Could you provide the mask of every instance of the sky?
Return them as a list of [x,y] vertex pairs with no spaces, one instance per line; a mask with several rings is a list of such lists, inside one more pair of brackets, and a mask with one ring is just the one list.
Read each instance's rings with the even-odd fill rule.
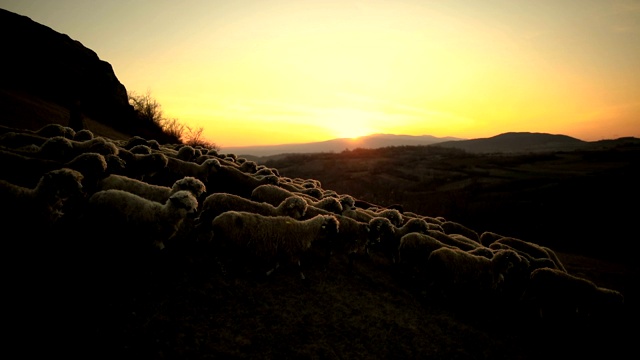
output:
[[376,133],[483,138],[514,131],[562,134],[588,141],[640,135],[640,0],[452,0],[442,1],[408,0],[243,0],[123,1],[55,0],[0,0],[0,8],[18,13],[81,42],[111,64],[120,82],[133,94],[150,94],[161,106],[163,115],[195,130],[203,128],[202,137],[223,148],[229,147],[311,142]]

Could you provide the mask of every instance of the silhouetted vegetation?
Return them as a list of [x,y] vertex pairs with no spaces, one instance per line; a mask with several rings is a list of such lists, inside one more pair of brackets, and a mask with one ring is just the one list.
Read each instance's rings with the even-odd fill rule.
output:
[[144,94],[138,94],[134,92],[129,92],[128,96],[135,113],[141,129],[151,128],[162,133],[163,143],[181,143],[193,146],[200,146],[215,149],[220,149],[217,145],[202,138],[203,128],[194,129],[182,123],[177,118],[168,118],[164,116],[161,106],[156,99],[151,96],[151,92],[148,91]]

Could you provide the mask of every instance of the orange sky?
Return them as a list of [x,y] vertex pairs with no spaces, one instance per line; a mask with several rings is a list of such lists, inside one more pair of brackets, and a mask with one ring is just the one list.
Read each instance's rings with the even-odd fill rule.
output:
[[204,137],[222,147],[308,142],[378,133],[445,136],[465,138],[487,137],[510,131],[543,132],[573,136],[588,141],[626,136],[640,137],[640,4],[637,0],[614,1],[574,0],[512,1],[500,0],[400,1],[313,1],[309,0],[199,1],[113,1],[97,3],[84,1],[0,1],[0,7],[21,14],[83,43],[112,65],[117,76],[130,92],[149,93],[161,104],[164,115],[196,129],[202,127]]

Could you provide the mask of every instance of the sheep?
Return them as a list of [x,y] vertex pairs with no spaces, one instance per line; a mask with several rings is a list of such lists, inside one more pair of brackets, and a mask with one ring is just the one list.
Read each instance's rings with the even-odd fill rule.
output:
[[369,248],[376,246],[379,238],[377,233],[371,231],[371,227],[369,223],[361,222],[346,216],[340,215],[334,215],[340,224],[340,232],[331,246],[327,255],[326,259],[329,260],[329,256],[335,252],[346,255],[348,262],[348,269],[351,273],[354,269],[356,257],[363,255],[369,256]]
[[[251,198],[253,191],[258,187],[266,184],[275,185],[279,185],[279,179],[276,175],[254,176],[244,172],[237,168],[238,167],[221,165],[210,179],[207,185],[211,192],[223,192],[230,193],[247,198]],[[277,206],[281,201],[277,202],[271,204]]]
[[311,207],[325,211],[334,214],[340,215],[343,213],[343,209],[342,205],[338,199],[329,197],[330,198],[325,198],[315,201],[309,201],[305,196],[305,199],[309,205]]
[[321,200],[323,197],[323,193],[321,189],[317,188],[304,188],[299,191],[299,193],[310,196],[316,200]]
[[618,291],[598,286],[590,280],[557,269],[545,268],[540,268],[531,272],[529,283],[523,298],[524,303],[533,314],[540,319],[553,322],[558,321],[571,321],[590,318],[602,319],[604,317],[620,311],[624,303],[624,296]]
[[11,171],[6,173],[5,179],[21,186],[32,187],[36,185],[43,174],[50,171],[63,168],[69,168],[80,172],[83,176],[83,184],[86,192],[91,192],[97,181],[106,175],[107,171],[107,164],[105,159],[102,155],[95,153],[84,153],[79,155],[67,162],[63,162],[51,160],[35,158],[10,152],[0,151],[0,161],[10,168],[17,169],[21,171]]
[[176,157],[177,158],[184,161],[192,161],[195,157],[196,153],[195,149],[191,146],[187,145],[180,147],[177,152]]
[[384,217],[389,219],[393,225],[397,227],[401,227],[404,223],[404,219],[401,213],[401,212],[396,209],[391,209],[387,208],[380,211],[375,214],[376,217]]
[[514,248],[510,246],[496,242],[489,245],[489,249],[492,251],[508,250],[512,250],[516,252],[520,256],[526,259],[529,263],[530,272],[538,268],[548,267],[549,268],[558,269],[556,263],[549,258],[536,258],[525,252]]
[[340,225],[336,217],[320,215],[310,219],[300,220],[294,219],[288,216],[271,216],[239,211],[227,211],[214,218],[212,222],[213,241],[224,249],[229,250],[238,257],[232,260],[241,261],[248,255],[250,261],[263,262],[276,265],[266,272],[267,277],[279,266],[280,262],[297,265],[301,279],[305,279],[301,264],[301,257],[317,242],[325,242],[338,233]]
[[189,161],[185,161],[174,157],[167,157],[167,166],[163,169],[150,177],[148,181],[155,184],[167,186],[186,176],[190,176],[198,179],[204,183],[207,189],[211,189],[211,184],[210,179],[211,175],[218,172],[220,168],[220,164],[218,160],[214,159],[207,160],[201,164]]
[[497,248],[504,245],[509,247],[528,258],[529,260],[536,259],[548,259],[552,261],[554,266],[552,267],[565,271],[567,271],[557,256],[551,249],[541,246],[537,244],[516,238],[510,237],[504,237],[497,240],[488,247],[493,248]]
[[459,223],[452,221],[445,221],[440,224],[446,234],[460,234],[480,244],[480,238],[477,232]]
[[308,195],[303,191],[290,191],[282,187],[280,182],[277,184],[265,184],[257,186],[251,193],[249,197],[254,200],[269,203],[275,206],[281,202],[284,199],[291,196],[299,196],[305,199],[310,207],[310,214],[314,215],[323,214],[342,214],[343,210],[342,205],[334,198],[326,198],[318,199]]
[[144,145],[140,144],[141,145],[136,145],[129,149],[130,152],[134,154],[151,154],[154,152],[153,151],[148,145]]
[[113,248],[114,252],[129,251],[147,251],[155,249],[161,250],[165,248],[165,243],[171,241],[185,219],[189,217],[196,217],[198,205],[196,197],[189,191],[181,190],[174,193],[163,203],[152,201],[127,191],[118,189],[109,189],[95,192],[89,199],[84,219],[94,230],[99,229],[100,235],[112,240],[99,246],[114,246],[113,242],[117,241],[125,247],[117,246]]
[[465,237],[457,237],[443,233],[445,232],[429,229],[427,233],[429,235],[448,245],[453,246],[465,251],[470,251],[475,249],[481,245]]
[[482,246],[479,246],[479,247],[466,251],[472,254],[481,256],[485,257],[489,259],[493,258],[494,254],[494,253],[490,248]]
[[368,222],[375,217],[375,216],[361,209],[353,207],[353,208],[348,207],[343,210],[342,215],[352,218],[358,221],[364,222]]
[[98,190],[118,189],[127,191],[153,201],[164,204],[169,198],[173,194],[181,190],[187,190],[191,192],[197,200],[207,191],[205,185],[199,180],[193,177],[185,177],[176,181],[171,187],[164,186],[147,183],[143,181],[116,174],[112,174],[99,181],[98,186]]
[[76,135],[76,131],[69,127],[54,123],[50,123],[45,125],[39,129],[34,131],[35,134],[46,137],[62,136],[69,139],[73,139]]
[[123,160],[125,164],[125,168],[122,174],[135,179],[142,180],[150,179],[151,178],[158,173],[163,171],[168,165],[168,157],[165,155],[160,153],[144,154],[135,154],[127,150],[120,148],[117,156]]
[[86,141],[95,138],[95,136],[90,130],[86,129],[81,129],[75,133],[72,139],[76,141]]
[[207,227],[215,217],[224,212],[232,210],[256,213],[267,216],[289,216],[295,219],[300,219],[304,216],[307,209],[307,202],[299,196],[292,196],[285,199],[277,206],[272,205],[264,202],[259,202],[236,195],[227,193],[214,193],[207,196],[202,203],[199,216],[197,222],[200,227]]
[[426,271],[429,279],[427,284],[429,291],[444,299],[466,303],[470,301],[475,303],[495,300],[498,293],[499,287],[504,280],[505,275],[513,265],[514,261],[520,261],[516,253],[511,250],[507,250],[496,252],[491,260],[456,248],[442,247],[431,252],[427,260]]
[[440,248],[446,247],[453,248],[452,246],[445,244],[433,237],[422,233],[413,232],[402,236],[398,248],[398,263],[403,267],[408,269],[413,275],[422,276],[426,275],[426,266],[429,255],[434,251]]
[[125,174],[126,168],[126,163],[120,156],[109,154],[111,155],[104,156],[107,164],[107,173],[112,174],[117,174],[121,175]]
[[117,155],[119,151],[118,147],[111,141],[106,139],[102,137],[95,137],[88,140],[82,141],[70,140],[71,146],[72,144],[74,152],[74,156],[84,152],[93,152],[98,153],[104,155]]
[[24,132],[8,132],[0,135],[0,145],[7,148],[17,149],[30,145],[42,146],[41,145],[50,138],[46,137],[32,133]]
[[276,206],[283,200],[288,197],[296,195],[296,193],[287,190],[278,185],[274,184],[264,184],[258,186],[251,192],[250,197],[253,200],[262,202],[266,202],[272,205]]
[[255,170],[254,175],[274,175],[279,176],[279,174],[275,171],[272,170],[274,169],[263,167],[258,167],[256,171]]
[[[380,247],[382,251],[392,264],[398,263],[398,251],[401,238],[406,235],[413,232],[428,234],[429,230],[428,225],[424,220],[417,218],[412,218],[399,227],[393,226],[393,232],[387,232],[387,236],[380,237]],[[380,221],[375,218],[371,221]]]
[[504,236],[499,234],[491,231],[485,231],[480,234],[480,243],[486,247],[487,247],[492,243],[501,238],[506,236]]
[[309,218],[318,215],[341,215],[342,211],[342,206],[339,201],[335,198],[326,198],[316,203],[315,202],[316,206],[311,204],[306,200],[308,205],[305,217]]
[[451,233],[453,234],[448,234],[449,237],[452,238],[460,244],[465,242],[467,248],[471,248],[470,249],[466,251],[471,251],[478,248],[483,248],[484,246],[474,240],[471,239],[464,235],[455,233]]
[[342,195],[338,197],[340,198],[339,199],[342,204],[344,210],[348,210],[357,208],[356,207],[355,205],[356,199],[349,195]]
[[0,200],[3,204],[0,216],[3,230],[7,238],[16,236],[27,237],[31,234],[50,230],[62,218],[65,202],[71,199],[84,196],[84,190],[82,185],[83,175],[76,170],[65,168],[50,171],[42,175],[37,185],[33,188],[23,187],[4,180],[0,180]]
[[147,140],[142,137],[138,136],[134,136],[130,138],[122,145],[123,148],[128,150],[137,145],[146,145],[153,149],[154,150],[160,150],[160,147],[157,141],[153,140]]
[[244,161],[240,164],[239,169],[242,171],[246,173],[253,174],[257,171],[257,167],[258,165],[256,162],[252,161]]
[[48,139],[40,146],[29,152],[30,156],[60,161],[67,161],[74,157],[77,154],[70,139],[60,136],[55,136]]
[[555,264],[556,268],[562,271],[567,272],[567,270],[557,255],[555,251],[554,251],[548,247],[544,246],[540,247],[548,254],[548,258]]

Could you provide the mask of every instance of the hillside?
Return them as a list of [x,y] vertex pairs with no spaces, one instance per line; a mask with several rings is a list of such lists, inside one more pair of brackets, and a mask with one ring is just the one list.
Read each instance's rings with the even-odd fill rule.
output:
[[[604,317],[554,322],[541,321],[524,306],[506,299],[491,304],[470,298],[441,302],[410,272],[394,267],[379,251],[357,258],[355,270],[350,272],[345,254],[335,253],[325,271],[314,256],[304,257],[307,280],[301,282],[294,268],[284,266],[269,277],[257,277],[251,273],[231,273],[222,265],[228,258],[197,242],[188,228],[161,252],[146,252],[133,256],[113,239],[102,236],[110,225],[110,219],[104,219],[105,228],[87,227],[82,217],[82,202],[73,211],[46,234],[36,227],[10,237],[11,260],[6,263],[12,274],[5,286],[8,295],[5,316],[11,351],[18,351],[25,357],[46,353],[85,358],[329,358],[371,359],[378,358],[490,359],[547,359],[552,352],[559,358],[594,356],[621,356],[629,351],[636,333],[632,326],[637,322],[638,270],[635,262],[583,254],[580,242],[557,252],[567,271],[624,294],[625,308]],[[513,173],[513,158],[495,159],[494,172]],[[384,162],[385,167],[403,166],[402,149]],[[468,154],[456,153],[445,163],[468,163]],[[429,216],[443,216],[441,209],[431,208],[420,212]],[[469,221],[464,223],[479,231],[494,228]],[[607,163],[615,164],[620,159],[619,154],[608,154]],[[448,173],[441,185],[456,184]],[[341,191],[325,182],[322,189]],[[361,184],[356,188],[366,191],[371,184]],[[400,191],[404,188],[399,185],[385,190]],[[353,191],[355,198],[372,200]],[[345,167],[342,174],[353,174],[352,169]],[[546,228],[546,233],[552,234],[560,229]],[[612,246],[618,250],[627,244],[616,244]],[[361,159],[350,166],[367,163]],[[407,147],[406,156],[415,156]],[[637,159],[632,151],[627,159]],[[283,174],[291,171],[283,165]],[[6,230],[14,224],[2,224]],[[598,198],[589,193],[588,199]]]

